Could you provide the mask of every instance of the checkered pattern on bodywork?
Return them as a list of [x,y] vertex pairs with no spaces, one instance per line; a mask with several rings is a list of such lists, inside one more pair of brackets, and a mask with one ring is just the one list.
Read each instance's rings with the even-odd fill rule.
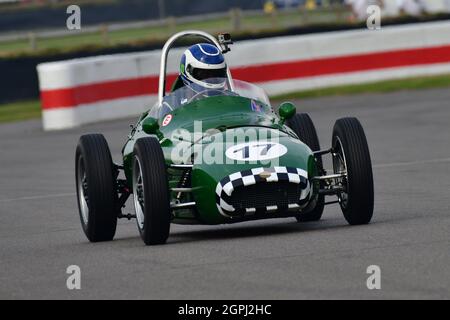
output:
[[[239,212],[231,205],[227,201],[231,197],[234,190],[239,187],[254,185],[260,183],[266,183],[287,182],[297,184],[299,184],[302,191],[297,203],[289,204],[287,209],[300,209],[307,205],[311,196],[311,186],[308,177],[308,173],[302,169],[286,167],[276,167],[272,168],[256,168],[234,173],[224,178],[217,184],[216,191],[216,202],[219,212],[223,215],[229,217],[243,215],[248,215],[256,213],[257,208],[246,208],[244,212]],[[280,209],[277,205],[273,205],[262,208],[265,212],[275,211]],[[264,172],[270,172],[270,177],[264,178],[259,175]]]

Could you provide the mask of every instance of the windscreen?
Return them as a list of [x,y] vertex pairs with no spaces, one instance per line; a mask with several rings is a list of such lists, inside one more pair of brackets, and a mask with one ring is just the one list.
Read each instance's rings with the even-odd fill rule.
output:
[[218,83],[226,83],[225,87],[218,89],[214,89],[208,88],[195,84],[186,85],[176,90],[165,96],[161,105],[156,105],[151,111],[150,115],[156,118],[160,118],[175,110],[183,107],[193,102],[213,96],[239,96],[248,98],[262,103],[266,105],[270,106],[270,101],[263,89],[255,85],[239,80],[233,80],[233,84],[234,90],[231,90],[228,80],[225,78],[211,78],[202,81],[215,85]]

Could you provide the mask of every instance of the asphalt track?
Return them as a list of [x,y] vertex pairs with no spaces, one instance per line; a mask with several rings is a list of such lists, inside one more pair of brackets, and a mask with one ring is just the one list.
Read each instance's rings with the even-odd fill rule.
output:
[[[145,247],[138,235],[135,222],[120,221],[115,242],[89,244],[81,231],[74,193],[74,149],[80,134],[91,132],[105,133],[117,161],[131,120],[104,123],[62,132],[46,133],[41,130],[39,121],[0,125],[0,298],[65,299],[100,298],[215,299],[359,299],[450,298],[450,90],[428,90],[424,91],[323,98],[298,102],[298,110],[310,113],[316,124],[323,146],[329,146],[332,126],[336,118],[348,115],[357,116],[363,124],[369,141],[374,167],[376,202],[373,223],[367,226],[349,227],[336,204],[327,208],[322,222],[299,224],[293,219],[279,219],[224,226],[173,226],[167,246]],[[69,291],[66,287],[66,267],[77,264],[81,269],[81,290]],[[368,265],[378,265],[381,269],[381,290],[368,290],[366,286]]]

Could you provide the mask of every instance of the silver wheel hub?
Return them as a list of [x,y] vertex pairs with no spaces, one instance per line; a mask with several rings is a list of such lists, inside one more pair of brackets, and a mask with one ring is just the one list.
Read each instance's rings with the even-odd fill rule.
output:
[[[336,141],[333,147],[334,152],[333,153],[333,166],[335,174],[347,174],[347,168],[346,159],[344,151],[341,140],[336,136]],[[342,187],[344,191],[340,191],[337,196],[338,196],[338,200],[342,208],[346,209],[348,202],[348,175],[345,176],[337,181],[338,186]]]
[[144,227],[145,218],[144,211],[144,188],[142,171],[139,159],[136,156],[133,171],[133,194],[134,204],[137,221],[138,227],[143,230]]
[[84,224],[88,225],[89,219],[89,208],[88,187],[84,162],[84,160],[81,156],[78,161],[78,172],[77,176],[78,182],[78,200],[80,207],[81,214]]

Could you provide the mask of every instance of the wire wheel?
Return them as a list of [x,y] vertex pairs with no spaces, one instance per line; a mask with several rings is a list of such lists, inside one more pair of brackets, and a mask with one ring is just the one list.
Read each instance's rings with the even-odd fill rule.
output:
[[87,237],[92,242],[109,241],[113,239],[115,234],[118,214],[117,205],[118,198],[116,188],[115,173],[110,151],[106,140],[101,134],[90,134],[81,136],[77,147],[75,157],[75,175],[77,198],[80,220],[83,230]]
[[158,140],[152,137],[147,137],[138,139],[134,147],[133,173],[132,174],[133,200],[136,214],[138,229],[142,239],[146,245],[153,245],[162,244],[166,242],[169,235],[171,219],[170,198],[166,165],[162,149]]
[[373,174],[369,149],[364,131],[359,121],[355,118],[343,118],[337,120],[333,129],[333,137],[332,141],[333,151],[333,165],[334,173],[339,174],[345,174],[345,176],[337,181],[341,191],[337,194],[341,209],[347,222],[352,225],[358,225],[370,223],[373,215],[374,199]]
[[81,216],[85,224],[88,224],[89,220],[89,208],[88,187],[86,175],[86,171],[83,157],[79,157],[78,162],[77,180],[78,192],[78,200],[79,200]]
[[[333,149],[333,169],[335,174],[343,174],[347,175],[347,166],[345,153],[343,148],[342,143],[339,137],[336,137],[334,142]],[[342,209],[347,209],[348,200],[349,196],[347,192],[348,188],[348,178],[347,176],[337,180],[337,185],[342,187],[343,191],[341,191],[337,194],[339,203]]]
[[135,157],[133,172],[133,195],[135,211],[137,220],[138,227],[141,231],[144,227],[145,219],[144,209],[145,211],[144,196],[144,188],[142,170],[140,162],[138,157]]

